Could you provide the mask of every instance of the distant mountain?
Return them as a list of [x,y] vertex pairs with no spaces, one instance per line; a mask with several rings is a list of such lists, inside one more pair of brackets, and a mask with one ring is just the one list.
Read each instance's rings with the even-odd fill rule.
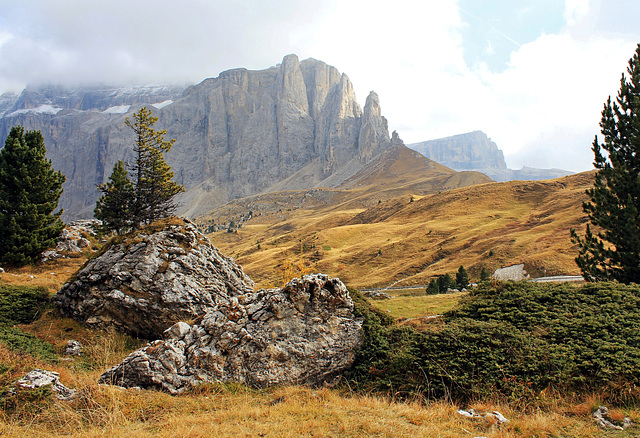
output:
[[108,178],[115,162],[120,159],[132,161],[134,136],[124,121],[142,106],[148,106],[159,119],[155,129],[167,129],[169,138],[178,139],[166,159],[175,172],[177,182],[185,186],[186,192],[180,198],[180,213],[195,216],[230,200],[266,191],[323,186],[335,187],[348,179],[391,144],[386,119],[382,116],[378,96],[371,92],[363,109],[358,105],[350,79],[333,67],[311,58],[300,62],[295,55],[287,55],[278,66],[258,71],[242,69],[229,70],[189,88],[164,86],[118,88],[97,87],[72,90],[59,87],[26,88],[20,95],[3,94],[0,98],[0,138],[5,138],[13,124],[42,131],[53,166],[67,176],[61,203],[67,220],[91,216],[98,194],[96,186]]
[[472,170],[481,172],[496,181],[502,182],[516,180],[538,180],[551,179],[569,175],[574,172],[557,169],[540,169],[527,167],[517,170],[507,168],[503,153],[487,135],[481,131],[473,131],[473,132],[406,145],[427,157],[439,163],[456,170]]

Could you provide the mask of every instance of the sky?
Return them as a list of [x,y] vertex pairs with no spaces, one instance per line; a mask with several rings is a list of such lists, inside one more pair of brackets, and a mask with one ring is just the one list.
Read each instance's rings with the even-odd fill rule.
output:
[[288,54],[325,61],[350,77],[361,106],[372,89],[380,96],[382,112],[406,144],[482,130],[504,151],[508,167],[518,169],[523,166],[581,171],[593,169],[591,145],[598,132],[604,102],[619,91],[621,77],[640,40],[640,1],[631,0],[181,0],[0,0],[0,93],[43,83],[71,86],[94,84],[194,84],[232,68],[264,69],[277,64]]

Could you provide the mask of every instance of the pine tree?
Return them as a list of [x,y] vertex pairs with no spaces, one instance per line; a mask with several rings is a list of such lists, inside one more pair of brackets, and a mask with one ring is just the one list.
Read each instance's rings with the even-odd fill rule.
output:
[[133,115],[133,122],[128,117],[124,123],[135,131],[136,139],[134,150],[136,157],[135,162],[131,168],[134,177],[135,197],[132,214],[134,224],[147,224],[161,218],[170,216],[174,214],[176,206],[173,199],[176,194],[184,190],[182,186],[172,181],[174,173],[164,160],[164,154],[170,151],[175,139],[165,141],[166,130],[154,131],[153,126],[157,120],[145,106]]
[[15,265],[22,265],[32,263],[38,260],[42,251],[55,246],[56,240],[64,226],[60,218],[62,209],[55,213],[66,177],[52,168],[51,161],[46,159],[46,149],[43,137],[40,131],[26,131],[20,126],[13,126],[7,138],[4,147],[0,152],[0,262]]
[[128,177],[128,173],[122,160],[120,160],[114,166],[113,171],[107,183],[99,185],[98,188],[103,194],[97,202],[94,212],[95,218],[101,220],[103,231],[115,231],[120,234],[132,227],[133,223],[132,216],[133,207],[135,203],[135,193],[133,184]]
[[456,274],[456,284],[458,289],[461,290],[465,288],[469,285],[469,278],[467,273],[464,267],[461,265],[457,273]]
[[432,278],[426,290],[426,294],[429,295],[439,294],[440,292],[438,284],[438,281],[434,278]]
[[[592,148],[595,156],[594,165],[597,170],[593,187],[586,191],[591,201],[583,203],[583,209],[591,223],[587,228],[584,238],[579,237],[575,230],[571,230],[572,241],[580,247],[576,261],[587,281],[616,280],[625,283],[640,283],[640,219],[639,215],[640,201],[640,44],[638,44],[635,54],[629,61],[628,76],[622,75],[621,86],[615,102],[609,97],[602,113],[600,125],[605,142],[599,145],[597,135]],[[595,235],[590,225],[594,226],[597,231]]]
[[489,270],[485,267],[482,267],[480,275],[480,281],[489,281],[491,278],[491,274]]
[[454,282],[452,278],[449,274],[445,274],[438,277],[437,282],[438,288],[440,293],[444,293],[448,291],[454,284]]

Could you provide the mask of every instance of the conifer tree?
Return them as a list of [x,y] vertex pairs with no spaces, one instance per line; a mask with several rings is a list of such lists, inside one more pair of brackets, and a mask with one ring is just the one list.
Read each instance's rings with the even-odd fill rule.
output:
[[101,220],[103,231],[115,231],[120,234],[132,227],[133,223],[132,213],[135,200],[134,186],[128,177],[128,173],[122,160],[120,160],[114,166],[113,171],[107,183],[99,185],[98,188],[103,194],[97,202],[94,212],[95,218]]
[[173,199],[176,194],[184,190],[182,186],[173,181],[174,173],[164,160],[164,154],[170,151],[175,139],[165,141],[166,130],[154,131],[153,126],[157,120],[145,106],[133,115],[133,121],[127,118],[125,124],[134,130],[136,137],[134,149],[136,156],[135,162],[131,168],[134,177],[135,197],[132,215],[134,224],[147,224],[161,218],[170,216],[174,214],[176,207]]
[[[597,170],[593,187],[586,191],[591,201],[583,203],[583,209],[591,223],[587,228],[584,238],[578,236],[575,230],[571,230],[572,241],[579,245],[579,254],[576,261],[587,281],[616,280],[625,283],[640,283],[640,219],[639,215],[640,203],[640,43],[627,68],[628,76],[622,75],[621,86],[615,102],[610,97],[604,107],[600,124],[605,143],[599,144],[597,135],[592,148],[595,156],[594,165]],[[595,227],[592,232],[591,224]]]
[[13,126],[0,153],[0,262],[15,265],[22,265],[32,263],[38,260],[42,251],[55,246],[56,241],[64,225],[60,218],[62,210],[53,213],[57,208],[65,177],[62,173],[53,169],[50,160],[46,160],[46,149],[43,137],[40,131],[26,131],[20,126]]
[[456,274],[456,284],[458,289],[461,290],[465,288],[469,285],[469,279],[468,274],[464,267],[461,265],[457,273]]
[[489,270],[485,267],[482,267],[480,275],[480,281],[489,281],[491,278],[491,274]]

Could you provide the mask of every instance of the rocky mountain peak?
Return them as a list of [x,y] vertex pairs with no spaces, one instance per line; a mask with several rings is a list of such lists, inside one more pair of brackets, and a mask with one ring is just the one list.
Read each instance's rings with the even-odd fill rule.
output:
[[357,101],[353,86],[347,75],[339,72],[336,68],[314,59],[299,61],[297,55],[286,55],[279,65],[263,70],[232,69],[188,88],[170,87],[86,88],[71,90],[58,87],[27,88],[15,102],[7,97],[5,105],[0,98],[0,115],[4,106],[8,107],[0,117],[0,136],[6,136],[13,125],[42,130],[53,166],[67,176],[61,201],[66,220],[91,217],[98,194],[95,185],[105,182],[116,160],[131,160],[134,137],[123,121],[143,105],[148,106],[159,119],[155,129],[168,129],[167,137],[177,140],[167,158],[175,173],[177,182],[187,189],[179,198],[181,214],[198,215],[230,200],[271,190],[286,181],[301,189],[319,186],[336,186],[352,175],[371,159],[390,146],[388,129],[375,93],[367,99],[365,115]]

